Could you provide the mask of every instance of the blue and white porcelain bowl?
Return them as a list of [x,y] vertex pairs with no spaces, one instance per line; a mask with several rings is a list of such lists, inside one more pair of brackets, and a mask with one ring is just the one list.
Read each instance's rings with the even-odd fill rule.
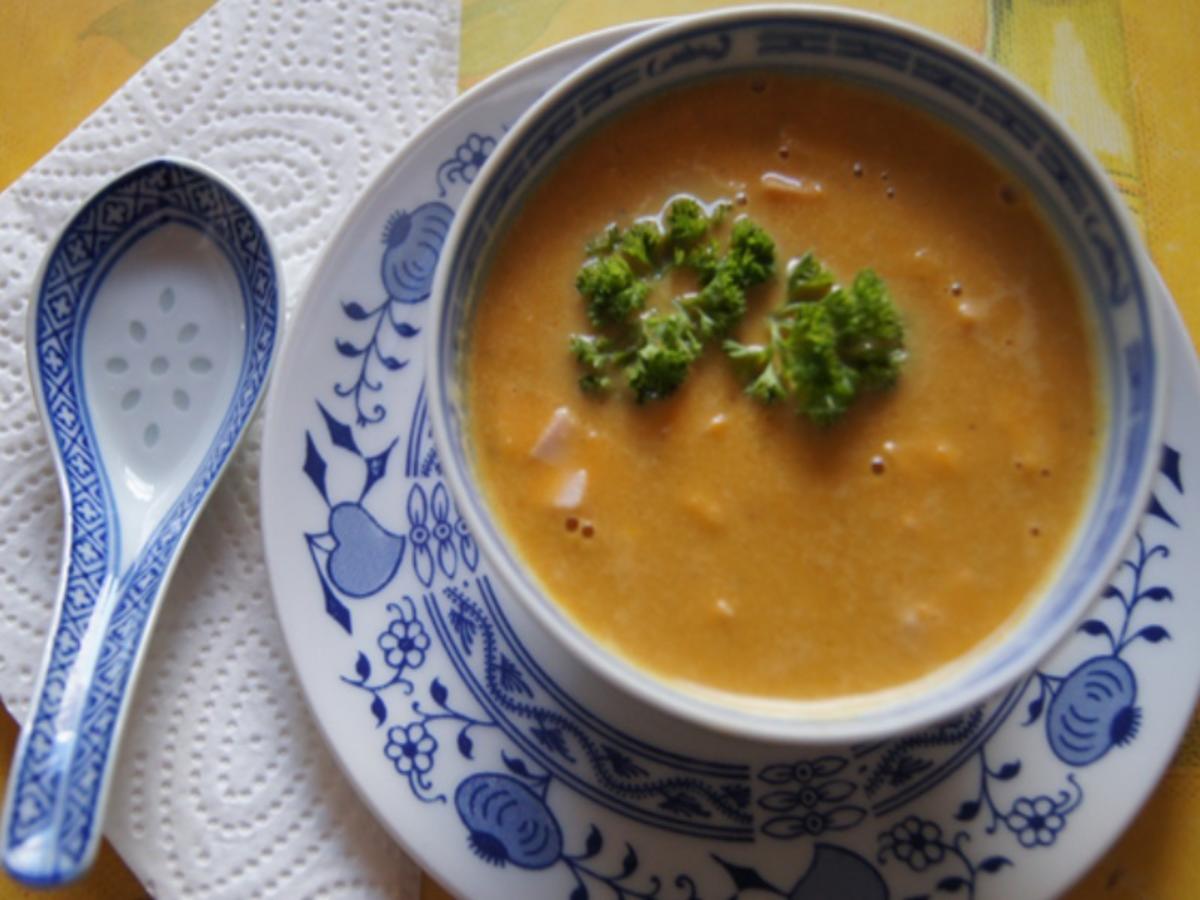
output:
[[[471,187],[447,238],[435,280],[428,377],[434,433],[451,490],[485,556],[540,623],[582,661],[625,690],[672,713],[715,729],[767,740],[793,742],[850,742],[892,735],[946,718],[1004,689],[1036,666],[1073,627],[1116,566],[1146,505],[1156,462],[1166,394],[1161,316],[1151,289],[1148,260],[1132,223],[1102,169],[1038,98],[1002,71],[956,45],[913,27],[868,14],[823,8],[753,7],[679,19],[622,43],[565,78],[513,125]],[[996,641],[917,682],[849,701],[733,703],[694,693],[651,675],[605,648],[576,625],[545,592],[503,534],[474,479],[460,380],[476,289],[495,243],[530,190],[569,149],[597,126],[650,95],[716,75],[750,69],[824,75],[856,82],[922,108],[985,151],[1035,196],[1076,271],[1091,308],[1108,417],[1091,505],[1057,572],[1021,622]]]

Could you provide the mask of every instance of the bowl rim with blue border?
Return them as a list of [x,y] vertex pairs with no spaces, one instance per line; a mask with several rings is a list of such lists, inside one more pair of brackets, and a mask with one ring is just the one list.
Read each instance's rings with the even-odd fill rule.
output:
[[[667,712],[718,731],[783,743],[848,743],[896,735],[952,716],[997,694],[1032,669],[1072,630],[1118,564],[1146,506],[1157,464],[1167,391],[1162,314],[1153,292],[1149,261],[1131,218],[1101,166],[1036,95],[992,63],[929,31],[876,14],[817,6],[751,6],[682,17],[645,31],[606,51],[558,83],[513,124],[478,175],[451,226],[434,279],[427,373],[433,431],[444,473],[459,508],[485,555],[512,596],[578,660],[619,688]],[[519,202],[570,146],[600,124],[654,94],[723,73],[752,70],[823,74],[863,83],[928,111],[996,161],[1034,195],[1078,274],[1096,327],[1097,355],[1108,416],[1089,507],[1053,578],[1024,607],[1019,619],[964,656],[917,680],[868,695],[805,702],[755,698],[685,687],[643,669],[592,637],[549,597],[505,537],[472,473],[460,380],[473,293],[493,247]]]

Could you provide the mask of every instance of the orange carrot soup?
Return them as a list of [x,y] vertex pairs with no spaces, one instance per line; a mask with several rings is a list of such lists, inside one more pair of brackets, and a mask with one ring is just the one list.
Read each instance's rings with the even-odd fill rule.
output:
[[[599,643],[642,669],[668,680],[740,695],[803,701],[845,697],[901,686],[961,658],[1014,623],[1053,573],[1074,538],[1090,497],[1105,412],[1089,317],[1070,265],[1028,193],[992,161],[932,117],[894,99],[838,80],[752,73],[712,80],[650,99],[588,135],[538,184],[511,222],[481,281],[469,330],[465,396],[475,474],[508,542],[554,602]],[[607,391],[584,392],[568,336],[596,331],[576,284],[590,239],[659,214],[680,195],[729,207],[714,236],[723,247],[740,217],[749,217],[775,239],[775,268],[769,279],[746,290],[746,313],[724,337],[760,343],[787,287],[788,263],[811,250],[845,286],[865,267],[882,277],[904,325],[906,356],[894,385],[864,394],[836,422],[816,423],[785,400],[770,405],[753,399],[718,339],[705,344],[677,391],[641,403],[618,377]],[[696,287],[694,274],[673,268],[651,281],[644,309],[661,309]]]

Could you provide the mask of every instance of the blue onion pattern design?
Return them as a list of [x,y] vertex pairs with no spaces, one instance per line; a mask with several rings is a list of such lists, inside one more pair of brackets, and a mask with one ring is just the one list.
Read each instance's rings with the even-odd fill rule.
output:
[[551,702],[544,675],[524,660],[522,647],[504,642],[504,616],[488,577],[480,577],[471,585],[443,587],[442,594],[449,603],[444,615],[433,602],[427,605],[428,614],[443,637],[443,644],[470,691],[502,721],[505,730],[530,758],[568,784],[585,780],[604,787],[598,801],[624,815],[632,814],[666,828],[692,834],[717,834],[723,839],[747,840],[752,834],[751,792],[744,767],[730,766],[717,773],[709,763],[680,767],[677,756],[669,765],[641,745],[595,729],[569,707]]
[[1136,737],[1142,713],[1135,704],[1137,692],[1136,676],[1128,664],[1120,657],[1093,657],[1082,663],[1062,681],[1048,708],[1046,728],[1048,741],[1055,754],[1071,766],[1085,766],[1101,758],[1113,747],[1125,746]]
[[488,863],[502,867],[509,863],[526,869],[543,869],[555,864],[561,856],[563,843],[559,825],[543,799],[514,777],[497,773],[483,773],[470,776],[462,781],[456,790],[454,804],[468,833],[468,842],[474,852]]
[[419,206],[410,212],[402,210],[395,213],[388,222],[384,234],[385,251],[381,263],[381,277],[389,301],[409,305],[420,303],[429,297],[439,255],[453,219],[453,211],[445,204],[438,201],[430,201]]
[[[581,853],[567,853],[561,826],[544,798],[550,776],[533,776],[523,762],[505,756],[504,761],[511,774],[493,772],[475,773],[460,782],[455,792],[454,805],[467,832],[467,844],[474,853],[488,864],[501,868],[511,865],[528,870],[542,870],[561,864],[570,871],[576,886],[570,897],[574,900],[591,897],[588,884],[598,885],[620,900],[658,900],[663,884],[662,879],[654,874],[639,883],[640,858],[633,846],[627,843],[619,868],[607,871],[596,864],[605,846],[604,834],[593,824],[588,833]],[[673,882],[683,900],[698,900],[692,878],[680,874]]]

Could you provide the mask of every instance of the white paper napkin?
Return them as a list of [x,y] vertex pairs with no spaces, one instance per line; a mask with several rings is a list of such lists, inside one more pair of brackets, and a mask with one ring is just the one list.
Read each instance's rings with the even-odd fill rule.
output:
[[[111,176],[147,157],[168,153],[198,160],[230,177],[262,214],[282,260],[289,303],[302,295],[306,273],[326,240],[370,179],[417,128],[451,99],[456,86],[459,4],[454,0],[332,2],[223,0],[150,63],[66,140],[0,197],[0,696],[18,718],[26,713],[49,622],[61,550],[62,514],[55,475],[27,384],[23,335],[27,301],[46,246],[82,202]],[[301,898],[416,897],[417,869],[372,819],[331,759],[304,704],[288,660],[269,594],[259,532],[258,485],[259,429],[254,426],[193,534],[166,599],[140,680],[111,797],[105,833],[156,897]]]

